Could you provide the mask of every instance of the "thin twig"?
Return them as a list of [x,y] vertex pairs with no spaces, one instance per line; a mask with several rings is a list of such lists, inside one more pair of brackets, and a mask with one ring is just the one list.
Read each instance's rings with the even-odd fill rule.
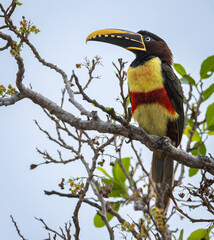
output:
[[191,217],[180,208],[179,207],[177,204],[177,203],[173,195],[171,193],[171,198],[173,202],[175,205],[175,209],[179,212],[184,216],[190,220],[190,221],[194,223],[197,222],[214,222],[214,219],[195,219]]
[[15,227],[18,234],[23,240],[28,240],[24,238],[19,229],[16,222],[15,221],[12,215],[10,215],[10,216]]
[[41,222],[44,226],[44,227],[46,230],[51,232],[60,237],[61,239],[66,240],[68,239],[64,238],[64,236],[59,233],[58,232],[54,230],[49,227],[48,226],[44,221],[44,220],[40,218],[36,218],[35,216],[35,219]]

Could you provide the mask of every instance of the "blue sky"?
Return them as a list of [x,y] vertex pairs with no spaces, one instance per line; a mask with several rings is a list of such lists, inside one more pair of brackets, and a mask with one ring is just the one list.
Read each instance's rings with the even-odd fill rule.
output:
[[[106,106],[111,106],[115,104],[114,100],[118,94],[118,90],[115,84],[112,62],[121,57],[131,63],[134,56],[129,52],[117,47],[106,44],[90,42],[86,46],[85,41],[88,34],[95,30],[105,28],[119,28],[133,31],[148,30],[157,34],[167,42],[173,53],[175,62],[181,63],[192,76],[198,79],[201,62],[207,57],[214,54],[214,46],[213,42],[214,36],[213,26],[214,20],[214,0],[162,0],[138,1],[114,0],[102,1],[94,0],[90,1],[52,0],[41,1],[43,0],[32,1],[20,0],[24,6],[18,7],[13,17],[14,23],[18,23],[23,15],[34,23],[42,31],[37,35],[30,38],[44,59],[58,65],[69,75],[75,67],[76,63],[82,62],[86,56],[90,58],[96,55],[101,56],[104,67],[99,67],[97,74],[102,75],[102,79],[93,84],[88,93],[96,98]],[[42,159],[36,152],[35,147],[55,151],[56,146],[50,145],[45,136],[40,133],[32,120],[37,119],[43,126],[51,131],[53,127],[40,108],[28,100],[24,100],[13,106],[0,108],[1,117],[0,121],[1,131],[1,165],[0,184],[1,188],[0,209],[0,227],[1,237],[5,239],[18,239],[17,235],[9,217],[12,213],[25,237],[29,239],[43,239],[47,236],[41,225],[35,220],[34,216],[43,218],[50,226],[55,227],[61,225],[71,217],[74,205],[71,200],[45,196],[43,190],[57,189],[57,185],[62,177],[77,176],[85,173],[80,164],[63,166],[43,166],[33,171],[28,170],[31,163],[39,163]],[[25,61],[26,71],[24,82],[27,85],[31,83],[34,89],[46,95],[58,103],[60,102],[60,93],[63,83],[59,76],[52,71],[41,66],[33,57],[28,48],[25,47],[22,52]],[[92,225],[93,217],[96,212],[83,205],[83,209],[80,213],[80,221],[82,225],[81,239],[104,239],[105,229],[96,229],[88,235],[88,227]],[[14,84],[17,66],[8,53],[0,53],[1,71],[0,84],[6,85],[10,83]],[[186,235],[199,226],[195,224],[188,225],[185,221],[181,221],[179,227],[184,228],[190,226],[185,231]],[[76,72],[84,82],[85,75],[77,69]],[[1,0],[2,4],[5,6],[11,1]],[[213,151],[210,143],[209,152]],[[176,228],[176,221],[173,226]]]

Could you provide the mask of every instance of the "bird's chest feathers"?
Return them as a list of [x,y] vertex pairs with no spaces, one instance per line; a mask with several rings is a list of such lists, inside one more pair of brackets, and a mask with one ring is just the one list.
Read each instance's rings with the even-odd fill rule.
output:
[[132,67],[129,68],[127,74],[128,78],[129,90],[132,92],[146,92],[151,91],[155,89],[162,88],[163,86],[163,79],[161,69],[161,63],[160,59],[156,57],[148,61],[143,65],[141,65],[137,67],[132,68]]
[[169,120],[175,120],[178,116],[168,96],[163,84],[163,79],[161,69],[161,62],[159,58],[154,58],[142,65],[134,68],[130,67],[127,72],[128,78],[128,83],[130,92],[130,96],[132,105],[132,111],[134,118],[140,126],[144,128],[148,133],[157,135],[162,136],[166,135],[167,129],[167,124]]

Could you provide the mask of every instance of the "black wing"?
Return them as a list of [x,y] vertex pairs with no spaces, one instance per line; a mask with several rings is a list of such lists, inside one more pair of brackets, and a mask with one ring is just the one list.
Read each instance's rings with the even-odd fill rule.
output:
[[180,143],[184,128],[184,121],[183,100],[184,97],[183,94],[183,89],[182,89],[180,81],[173,71],[173,69],[166,63],[162,63],[162,73],[164,80],[164,86],[170,99],[173,106],[176,112],[178,113],[179,117],[176,121],[169,121],[167,128],[167,136],[174,142],[177,147]]

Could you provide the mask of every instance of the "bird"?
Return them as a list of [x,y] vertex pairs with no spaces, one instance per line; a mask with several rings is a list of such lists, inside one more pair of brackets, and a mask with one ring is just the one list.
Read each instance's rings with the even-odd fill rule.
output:
[[[108,43],[125,48],[135,54],[135,58],[128,69],[127,73],[129,94],[131,105],[131,109],[134,120],[149,134],[168,138],[173,146],[178,147],[181,141],[184,127],[184,119],[183,100],[184,102],[183,90],[180,81],[173,70],[173,58],[172,53],[167,44],[164,40],[155,34],[148,31],[142,30],[135,32],[118,29],[102,29],[93,32],[87,36],[86,42],[91,41],[98,41]],[[174,161],[158,151],[153,151],[151,168],[149,177],[150,181],[149,193],[156,193],[156,206],[161,209],[166,213],[170,202],[170,192],[174,184]]]

